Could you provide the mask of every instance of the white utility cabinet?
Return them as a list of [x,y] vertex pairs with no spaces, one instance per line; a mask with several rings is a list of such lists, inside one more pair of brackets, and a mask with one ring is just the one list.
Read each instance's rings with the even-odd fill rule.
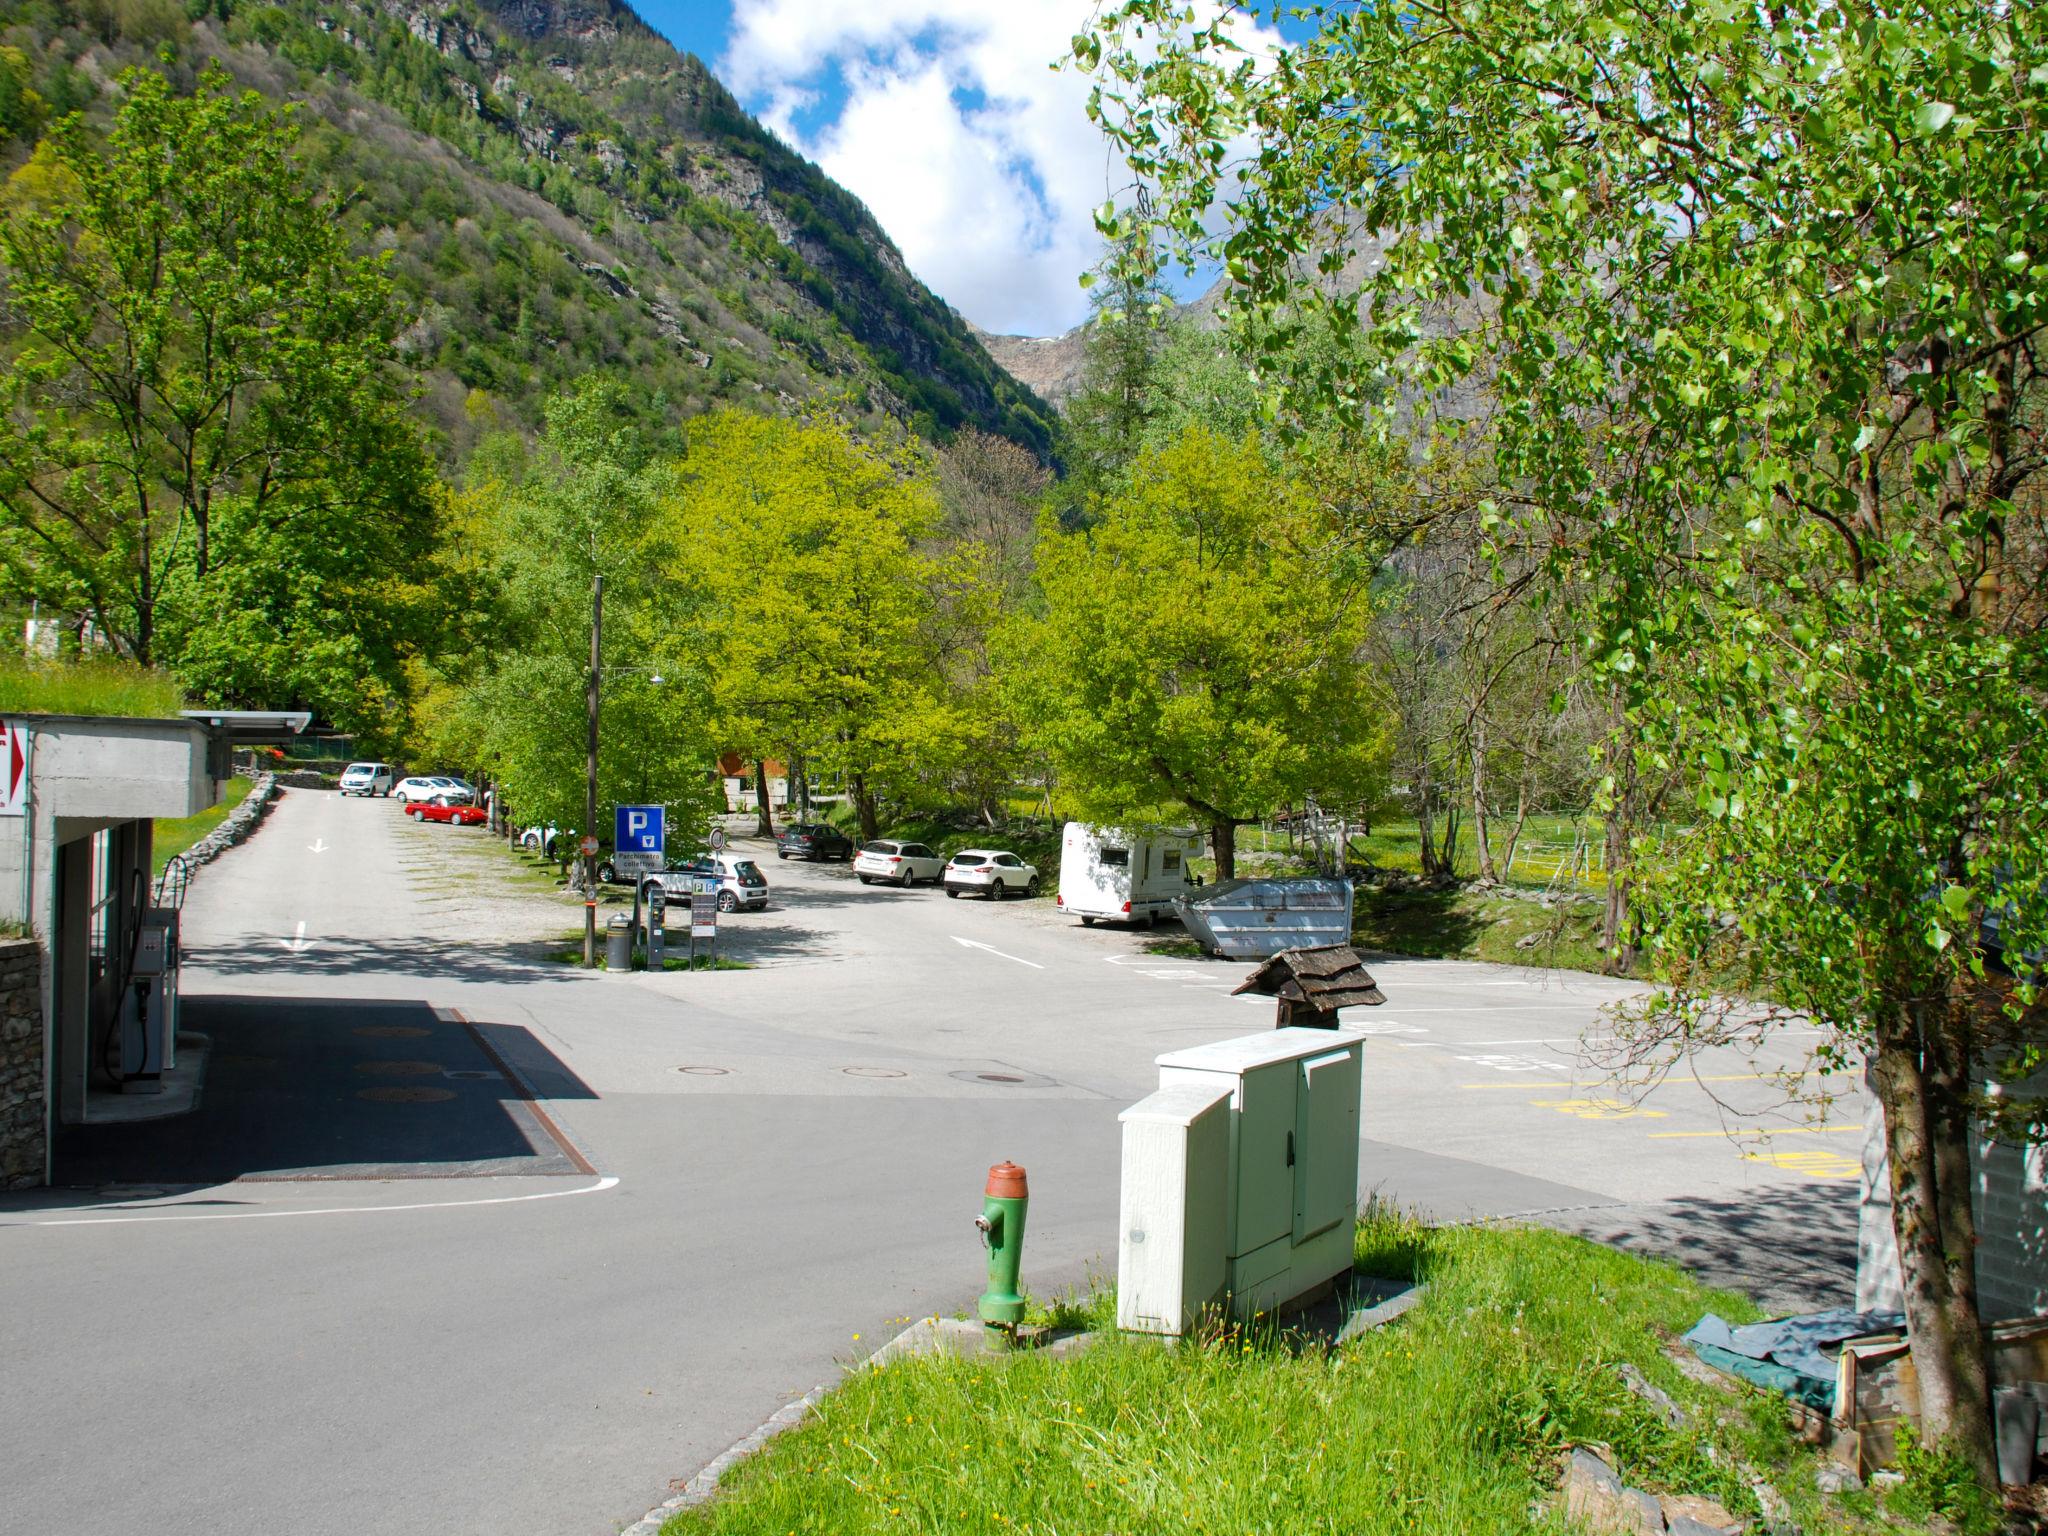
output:
[[[1160,1055],[1160,1091],[1125,1114],[1119,1325],[1139,1331],[1182,1333],[1193,1315],[1220,1295],[1200,1287],[1212,1271],[1221,1270],[1220,1293],[1234,1318],[1245,1319],[1303,1296],[1352,1267],[1356,1209],[1363,1036],[1339,1030],[1288,1027]],[[1208,1105],[1228,1097],[1222,1176],[1215,1173]],[[1172,1260],[1159,1257],[1162,1228],[1177,1232],[1179,1252]],[[1187,1124],[1176,1136],[1176,1116]]]
[[1225,1281],[1225,1203],[1220,1194],[1228,1187],[1232,1091],[1225,1084],[1196,1084],[1163,1088],[1123,1112],[1119,1254],[1118,1327],[1127,1331],[1178,1335],[1221,1296]]

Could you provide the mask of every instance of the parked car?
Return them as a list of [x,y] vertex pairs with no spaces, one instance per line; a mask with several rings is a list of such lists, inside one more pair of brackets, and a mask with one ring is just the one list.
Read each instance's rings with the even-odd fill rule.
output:
[[643,897],[650,886],[659,885],[669,900],[686,902],[701,878],[714,875],[718,880],[717,905],[721,912],[762,909],[768,905],[769,890],[768,881],[751,858],[727,853],[711,853],[669,864],[659,872],[641,877],[640,887]]
[[482,808],[472,805],[436,802],[412,803],[406,807],[405,814],[417,822],[437,822],[461,825],[484,825],[488,818]]
[[399,780],[391,790],[391,796],[402,804],[431,802],[446,795],[448,782],[431,776],[415,775]]
[[995,850],[971,849],[956,853],[945,867],[942,882],[949,898],[967,892],[986,894],[992,901],[1013,895],[1035,897],[1039,891],[1038,870],[1013,853]]
[[825,823],[794,823],[784,825],[776,835],[778,858],[841,859],[851,858],[854,851],[851,840],[837,829]]
[[946,869],[945,860],[928,847],[919,843],[890,840],[877,840],[866,843],[854,859],[852,867],[863,885],[884,880],[906,888],[919,881],[938,882]]
[[342,795],[388,796],[393,792],[394,774],[389,765],[379,762],[356,762],[348,765],[340,777],[339,788]]
[[432,781],[442,792],[436,799],[440,803],[472,805],[477,803],[479,797],[475,788],[466,781],[450,776],[433,776]]

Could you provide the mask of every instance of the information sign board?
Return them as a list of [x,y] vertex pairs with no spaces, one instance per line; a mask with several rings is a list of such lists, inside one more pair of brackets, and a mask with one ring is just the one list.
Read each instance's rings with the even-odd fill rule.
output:
[[717,930],[717,901],[718,883],[715,878],[698,879],[691,896],[691,938],[715,938]]

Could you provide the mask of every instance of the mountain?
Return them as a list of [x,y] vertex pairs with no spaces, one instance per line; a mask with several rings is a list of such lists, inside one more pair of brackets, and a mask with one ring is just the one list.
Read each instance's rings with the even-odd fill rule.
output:
[[986,333],[975,327],[973,332],[993,360],[1021,384],[1059,410],[1080,390],[1085,359],[1087,323],[1059,335],[1046,337]]
[[0,128],[10,169],[25,157],[40,126],[62,110],[103,111],[120,68],[147,62],[188,87],[209,58],[271,99],[299,104],[305,159],[346,198],[344,214],[365,248],[385,250],[410,319],[400,345],[424,380],[423,408],[453,460],[487,427],[505,420],[531,428],[547,396],[593,368],[622,372],[650,414],[673,416],[772,394],[789,403],[835,395],[856,413],[897,418],[936,438],[970,424],[1052,455],[1054,412],[995,364],[969,324],[915,278],[864,205],[760,126],[696,58],[680,53],[616,0],[275,0],[0,0]]

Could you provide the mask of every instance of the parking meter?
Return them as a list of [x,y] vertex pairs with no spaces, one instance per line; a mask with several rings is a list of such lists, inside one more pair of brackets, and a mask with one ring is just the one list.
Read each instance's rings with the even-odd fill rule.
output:
[[665,899],[665,889],[658,881],[650,883],[646,891],[647,911],[647,932],[646,941],[647,969],[659,973],[664,967],[663,954]]

